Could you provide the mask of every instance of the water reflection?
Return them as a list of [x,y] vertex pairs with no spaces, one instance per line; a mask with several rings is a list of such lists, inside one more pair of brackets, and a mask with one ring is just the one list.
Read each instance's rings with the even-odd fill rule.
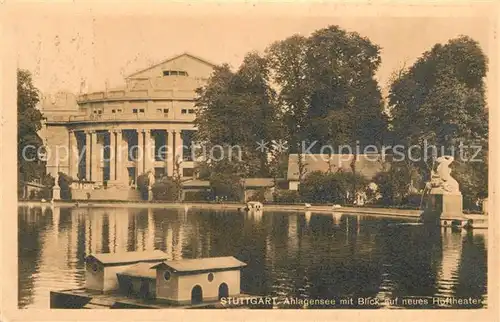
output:
[[49,290],[84,287],[84,259],[89,253],[139,251],[158,249],[165,251],[169,259],[191,258],[233,255],[249,264],[242,272],[242,288],[244,292],[274,296],[304,298],[377,297],[385,307],[410,307],[401,303],[384,303],[384,299],[416,297],[467,297],[486,298],[486,234],[479,232],[470,233],[445,229],[428,230],[421,226],[409,225],[399,226],[394,224],[402,221],[336,213],[329,215],[310,213],[291,213],[210,211],[184,207],[180,209],[19,207],[19,307],[48,308]]

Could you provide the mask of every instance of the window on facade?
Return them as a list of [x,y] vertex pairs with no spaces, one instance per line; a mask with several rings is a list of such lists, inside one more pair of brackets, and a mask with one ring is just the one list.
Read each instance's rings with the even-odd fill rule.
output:
[[[165,174],[165,168],[163,167],[158,167],[154,168],[154,173],[155,179],[161,179]],[[156,157],[155,160],[156,162]]]
[[208,277],[208,281],[211,282],[212,282],[214,278],[214,274],[213,273],[209,273],[207,279]]
[[181,112],[182,114],[186,114],[187,112],[187,110],[186,109],[182,109]]
[[132,109],[133,113],[137,113],[138,112],[137,109],[133,109],[133,111]]
[[170,280],[171,276],[170,272],[168,270],[164,272],[164,278],[166,281]]
[[156,109],[157,114],[158,113],[161,113],[162,111],[162,109]]
[[112,109],[112,113],[116,113],[116,110],[114,109]]
[[93,114],[97,114],[97,110],[92,111],[95,113]]
[[163,109],[163,113],[166,114],[170,113],[169,112],[169,109]]
[[122,109],[118,109],[117,112],[120,113],[122,112]]
[[189,114],[194,114],[195,112],[195,110],[194,109],[190,109],[188,110]]
[[144,113],[145,110],[144,109],[140,109],[139,111],[140,113]]
[[100,110],[99,109],[98,114],[102,114],[102,110]]
[[[192,168],[183,168],[183,173],[182,173],[184,177],[194,177],[194,169]],[[189,161],[191,161],[190,159]]]
[[185,71],[165,70],[167,71],[163,71],[163,76],[188,76],[188,73]]

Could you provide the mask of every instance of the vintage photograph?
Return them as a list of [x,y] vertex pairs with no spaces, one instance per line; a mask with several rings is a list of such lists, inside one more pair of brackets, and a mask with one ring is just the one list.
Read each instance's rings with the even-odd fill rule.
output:
[[251,6],[238,14],[168,11],[168,6],[142,13],[82,10],[54,5],[52,10],[13,10],[24,17],[13,22],[17,83],[17,299],[18,309],[263,309],[268,310],[299,309],[353,310],[366,309],[486,309],[491,305],[488,294],[489,194],[489,125],[496,57],[495,19],[480,14],[452,15],[341,14],[334,10],[276,10],[274,15]]

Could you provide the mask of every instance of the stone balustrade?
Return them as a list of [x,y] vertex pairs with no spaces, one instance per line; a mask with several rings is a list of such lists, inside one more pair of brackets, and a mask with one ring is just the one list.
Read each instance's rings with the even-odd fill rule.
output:
[[195,99],[195,94],[193,90],[179,90],[165,89],[157,88],[159,89],[149,88],[150,89],[136,90],[114,90],[97,92],[85,94],[78,96],[77,101],[79,104],[91,102],[111,101],[130,100],[140,100],[145,98],[149,100],[168,99],[191,100]]
[[186,121],[194,121],[196,117],[195,114],[182,114],[178,112],[173,111],[166,114],[144,113],[125,113],[103,114],[78,115],[62,116],[53,116],[47,117],[47,122],[54,123],[90,122],[103,121],[108,121],[112,122],[116,121],[120,121],[124,122],[129,121],[139,121],[143,120],[152,121],[171,120]]

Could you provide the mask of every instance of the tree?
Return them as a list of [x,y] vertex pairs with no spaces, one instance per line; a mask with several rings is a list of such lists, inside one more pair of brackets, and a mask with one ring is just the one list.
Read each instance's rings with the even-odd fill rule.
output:
[[182,161],[179,155],[177,155],[175,159],[175,164],[174,162],[172,181],[175,185],[175,189],[177,193],[176,198],[175,196],[175,201],[181,201],[182,197],[182,188],[183,190],[182,183],[182,178],[181,169]]
[[[398,139],[395,143],[408,147],[425,143],[438,147],[437,154],[455,154],[456,168],[461,170],[455,173],[457,181],[465,188],[464,193],[474,198],[484,194],[484,186],[487,186],[488,112],[486,106],[484,80],[487,70],[487,59],[476,41],[466,36],[461,36],[444,44],[436,44],[431,50],[424,53],[417,62],[392,83],[389,98],[389,105],[392,116],[393,136]],[[462,159],[457,150],[460,143],[467,146],[478,143],[481,147],[483,162],[475,163]],[[414,165],[428,178],[435,158],[425,158],[424,151],[418,155],[412,156],[421,160]],[[478,180],[470,178],[472,172]]]
[[61,199],[66,200],[70,200],[72,199],[71,186],[72,182],[74,181],[72,177],[62,172],[58,172],[58,185],[60,188],[60,195]]
[[209,179],[213,198],[220,200],[239,201],[243,201],[244,195],[244,188],[242,183],[242,179],[241,175],[237,172],[237,166],[234,166],[231,162],[226,161],[218,163],[217,165],[224,169],[215,168],[212,172]]
[[248,171],[250,176],[266,177],[269,176],[269,169],[268,150],[264,149],[256,149],[258,142],[267,142],[269,143],[279,135],[280,127],[275,100],[276,92],[269,86],[269,72],[267,60],[254,52],[252,52],[246,55],[243,62],[235,76],[231,85],[231,91],[234,95],[238,105],[238,111],[239,117],[235,119],[236,123],[233,126],[240,126],[245,135],[242,136],[242,140],[239,142],[246,154],[247,159],[251,162],[256,162],[258,159],[258,166],[254,170],[250,168]]
[[178,188],[178,184],[171,179],[172,178],[164,177],[152,186],[152,191],[154,200],[171,201],[178,201],[180,193]]
[[306,56],[308,82],[311,89],[310,106],[308,110],[308,131],[309,141],[317,140],[320,146],[326,144],[355,146],[359,140],[361,146],[369,144],[381,144],[386,130],[386,118],[384,114],[382,96],[375,77],[375,73],[381,62],[379,46],[371,44],[370,40],[354,32],[347,32],[336,26],[331,26],[314,32],[309,38]]
[[137,189],[138,189],[141,196],[142,200],[148,200],[148,196],[149,190],[148,186],[149,186],[148,174],[146,173],[139,175],[136,180],[137,184]]
[[281,147],[277,146],[272,146],[270,150],[270,154],[269,163],[268,162],[270,176],[273,178],[274,186],[276,189],[278,186],[278,178],[285,178],[288,164],[288,155],[286,150]]
[[307,114],[310,104],[311,87],[307,75],[308,66],[306,60],[306,55],[308,48],[307,38],[299,35],[294,35],[284,40],[275,42],[266,49],[266,56],[271,73],[277,92],[277,103],[279,107],[279,111],[284,127],[284,139],[288,141],[291,152],[301,154],[301,142],[307,138],[306,128],[307,122]]
[[229,66],[227,64],[220,66],[216,66],[212,75],[205,86],[197,89],[197,99],[195,104],[198,108],[197,116],[195,120],[198,130],[196,133],[196,141],[203,143],[209,151],[214,145],[231,144],[237,144],[240,139],[239,128],[235,127],[233,123],[235,117],[237,117],[237,107],[234,106],[230,85],[234,75]]
[[30,71],[18,69],[17,74],[17,100],[18,136],[18,148],[17,152],[18,162],[18,181],[29,182],[35,179],[43,180],[45,173],[45,165],[37,152],[39,148],[43,146],[42,140],[37,133],[41,128],[42,113],[37,108],[40,98],[40,93],[33,83]]
[[[295,36],[276,42],[269,47],[266,52],[277,88],[279,105],[286,131],[286,138],[290,143],[291,151],[298,154],[300,182],[306,175],[302,144],[317,142],[311,151],[318,153],[321,146],[328,144],[334,146],[347,145],[353,148],[359,141],[362,145],[373,144],[381,145],[387,130],[387,117],[384,113],[382,96],[375,77],[375,73],[380,63],[379,47],[357,34],[344,31],[337,26],[331,26],[314,32],[310,37]],[[356,172],[354,161],[352,173]],[[356,191],[355,184],[351,190]]]
[[[227,65],[217,67],[207,85],[198,91],[199,97],[197,104],[199,111],[196,122],[198,126],[197,140],[205,143],[208,149],[220,145],[226,149],[236,144],[241,147],[243,162],[233,174],[239,173],[241,177],[258,176],[271,176],[275,178],[280,168],[280,157],[271,155],[267,149],[256,150],[256,142],[270,142],[279,138],[287,142],[290,152],[299,154],[299,175],[301,182],[304,177],[306,168],[303,145],[316,140],[321,144],[347,144],[353,146],[359,141],[363,144],[381,144],[386,130],[387,118],[383,112],[383,101],[375,77],[375,73],[380,63],[379,47],[357,34],[344,31],[335,25],[314,32],[309,38],[296,35],[274,43],[267,48],[263,57],[255,53],[248,53],[237,72],[233,73]],[[215,169],[217,160],[210,164],[206,163],[203,167]]]
[[274,139],[277,134],[280,123],[278,119],[274,99],[274,92],[269,85],[269,75],[266,60],[255,53],[249,53],[236,73],[231,72],[227,65],[216,67],[206,86],[198,90],[198,99],[196,104],[199,108],[199,112],[195,121],[198,127],[195,140],[203,143],[205,152],[210,152],[202,166],[213,173],[217,169],[226,170],[216,164],[230,162],[234,171],[231,175],[239,175],[240,177],[269,176],[270,172],[268,153],[266,149],[257,149],[257,142],[269,142]]

